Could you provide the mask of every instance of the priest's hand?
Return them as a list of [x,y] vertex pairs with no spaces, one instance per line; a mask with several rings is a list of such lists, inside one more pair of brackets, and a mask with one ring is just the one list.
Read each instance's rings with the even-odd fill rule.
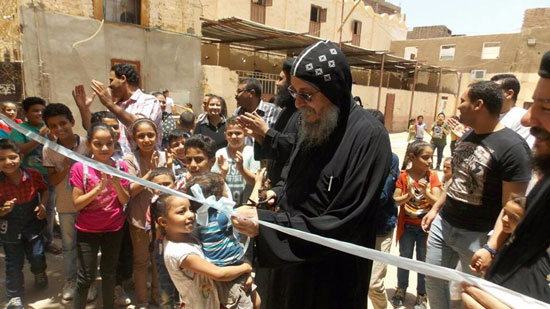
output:
[[256,237],[259,233],[259,224],[253,221],[245,219],[237,218],[240,217],[245,218],[258,219],[258,215],[256,207],[246,206],[242,206],[236,209],[236,214],[231,219],[234,227],[241,233],[249,237]]
[[268,125],[260,115],[256,113],[247,113],[247,112],[237,118],[238,123],[244,128],[247,134],[253,137],[257,141],[261,142],[267,133],[269,129]]
[[462,286],[464,290],[461,294],[463,304],[466,309],[484,309],[482,308],[491,309],[503,309],[510,308],[492,295],[483,291],[477,287],[468,284],[463,282]]

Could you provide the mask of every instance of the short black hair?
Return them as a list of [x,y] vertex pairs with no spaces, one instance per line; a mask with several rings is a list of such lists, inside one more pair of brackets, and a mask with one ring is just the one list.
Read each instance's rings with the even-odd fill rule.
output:
[[441,114],[443,117],[447,117],[446,116],[444,112],[440,112],[440,114],[439,112],[437,116],[439,117]]
[[485,106],[491,115],[499,117],[502,105],[503,97],[501,87],[493,81],[479,81],[469,85],[468,97],[472,103],[478,100],[482,100]]
[[74,122],[74,118],[72,113],[70,109],[65,105],[61,103],[51,103],[46,106],[46,107],[43,112],[43,119],[47,126],[47,120],[52,117],[63,115],[71,122]]
[[262,86],[260,82],[257,79],[253,78],[245,78],[241,80],[240,79],[239,85],[243,84],[245,85],[247,90],[254,90],[255,94],[256,97],[260,98],[262,94]]
[[39,97],[28,97],[22,101],[22,106],[25,112],[29,110],[31,106],[38,104],[45,106],[46,106],[46,102],[43,98]]
[[168,143],[170,144],[173,140],[178,139],[186,139],[190,137],[189,133],[182,129],[175,129],[171,131],[168,136]]
[[166,167],[158,167],[154,169],[153,169],[150,174],[148,180],[151,181],[156,177],[162,175],[167,175],[171,177],[175,184],[176,180],[174,174],[171,169],[170,169]]
[[[223,195],[225,188],[225,179],[220,174],[211,172],[204,172],[194,177],[188,182],[185,184],[184,189],[185,193],[192,195],[191,188],[193,185],[198,184],[201,188],[204,197],[215,196],[218,201]],[[191,205],[194,212],[196,212],[202,205],[198,202],[190,200]]]
[[380,111],[376,109],[366,109],[366,111],[370,113],[378,120],[379,120],[384,126],[385,122],[384,114]]
[[98,131],[104,130],[108,131],[113,139],[114,140],[116,141],[114,132],[111,127],[103,123],[99,122],[100,123],[93,123],[90,128],[87,132],[87,141],[90,142],[92,141],[94,134]]
[[490,79],[494,82],[501,81],[501,88],[505,91],[510,90],[510,89],[514,91],[514,94],[512,98],[512,99],[515,103],[517,100],[518,95],[520,91],[520,83],[516,76],[512,74],[497,74]]
[[417,119],[420,118],[424,118],[424,116],[423,115],[419,115],[418,114]]
[[185,111],[180,114],[179,122],[180,120],[180,126],[185,127],[191,127],[194,125],[195,121],[195,114],[189,111]]
[[165,97],[164,93],[162,92],[157,92],[159,91],[151,93],[152,96],[156,97],[160,95],[164,96]]
[[117,120],[117,117],[112,112],[108,111],[99,111],[91,114],[91,124],[96,123],[101,123],[105,118]]
[[186,152],[190,148],[195,148],[199,149],[206,155],[208,159],[214,158],[217,150],[216,144],[214,140],[210,137],[202,134],[198,134],[192,136],[186,140],[184,145]]
[[226,127],[230,126],[230,125],[234,126],[232,125],[239,125],[237,121],[237,117],[239,116],[233,116],[229,117],[226,121]]
[[129,85],[135,86],[139,86],[140,77],[137,71],[133,65],[126,63],[120,63],[111,67],[111,71],[113,71],[114,72],[116,77],[120,79],[124,75]]
[[0,139],[0,150],[10,150],[20,155],[20,150],[18,146],[13,140],[6,138],[2,139]]

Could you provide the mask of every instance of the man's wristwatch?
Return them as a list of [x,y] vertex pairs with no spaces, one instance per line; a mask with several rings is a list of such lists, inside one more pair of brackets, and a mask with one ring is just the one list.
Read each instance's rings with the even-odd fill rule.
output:
[[487,250],[492,256],[495,256],[496,254],[496,250],[492,248],[487,244],[486,243],[483,247],[483,249]]

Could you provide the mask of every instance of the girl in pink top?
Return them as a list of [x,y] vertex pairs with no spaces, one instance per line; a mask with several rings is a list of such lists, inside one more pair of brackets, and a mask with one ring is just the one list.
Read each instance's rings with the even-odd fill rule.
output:
[[[74,308],[85,308],[89,287],[96,279],[97,258],[98,250],[102,252],[100,271],[102,279],[102,290],[103,308],[114,308],[114,293],[116,274],[116,268],[122,236],[122,229],[125,219],[123,209],[123,205],[128,202],[129,196],[128,190],[129,181],[104,174],[77,161],[70,170],[70,180],[74,205],[79,212],[75,225],[77,232],[78,269],[77,288],[74,300]],[[115,136],[111,128],[103,123],[96,123],[89,129],[87,137],[87,146],[93,155],[92,158],[101,163],[116,167],[126,172],[129,170],[123,161],[117,162],[110,157],[114,154]]]

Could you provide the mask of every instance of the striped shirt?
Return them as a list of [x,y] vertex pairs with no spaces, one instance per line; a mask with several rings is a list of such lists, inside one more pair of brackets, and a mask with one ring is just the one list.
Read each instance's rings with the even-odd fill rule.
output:
[[[129,113],[135,115],[139,118],[149,118],[156,124],[158,135],[156,143],[158,148],[160,149],[162,140],[162,128],[161,124],[162,118],[162,112],[159,101],[154,96],[144,93],[138,88],[128,100],[115,103]],[[120,120],[119,123],[121,129],[119,142],[121,145],[122,149],[137,149],[134,141],[130,138],[131,136],[130,128],[126,127]]]
[[209,261],[218,266],[224,266],[240,264],[244,261],[244,250],[234,233],[233,228],[229,219],[225,214],[221,213],[211,207],[208,211],[208,223],[204,226],[199,226],[200,238],[204,254]]
[[[274,104],[270,103],[260,100],[259,104],[255,111],[263,111],[258,113],[263,119],[265,121],[269,128],[273,128],[275,123],[278,118],[282,109]],[[253,146],[254,142],[253,138],[247,135],[245,139],[245,144],[249,146]],[[234,113],[235,116],[244,114],[244,111],[242,107],[238,107]]]

